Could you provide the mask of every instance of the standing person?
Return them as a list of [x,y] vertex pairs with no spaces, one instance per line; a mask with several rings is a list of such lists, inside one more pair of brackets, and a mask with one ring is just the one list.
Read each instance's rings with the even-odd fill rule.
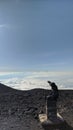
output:
[[52,89],[50,94],[51,95],[47,96],[47,99],[53,100],[51,99],[57,100],[59,96],[58,89],[57,85],[53,82],[49,81],[48,82],[50,85]]

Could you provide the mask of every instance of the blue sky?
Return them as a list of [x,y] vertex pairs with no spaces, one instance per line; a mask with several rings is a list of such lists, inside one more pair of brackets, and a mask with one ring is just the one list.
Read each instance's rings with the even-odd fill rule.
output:
[[61,71],[73,71],[73,1],[71,0],[47,0],[42,0],[44,1],[38,0],[26,0],[13,0],[11,1],[7,0],[5,1],[0,1],[0,70],[5,71],[9,71],[16,70],[14,71],[27,70],[36,70]]

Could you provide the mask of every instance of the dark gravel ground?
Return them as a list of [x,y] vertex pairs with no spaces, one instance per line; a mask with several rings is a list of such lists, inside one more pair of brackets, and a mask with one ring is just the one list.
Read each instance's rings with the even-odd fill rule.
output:
[[[46,98],[45,98],[50,92],[49,90],[39,89],[35,89],[27,91],[21,91],[13,89],[10,88],[1,84],[0,85],[0,130],[43,130],[43,129],[39,121],[38,116],[41,110],[42,111],[45,113],[45,104]],[[73,98],[73,90],[59,90],[59,94],[60,94],[57,105],[58,109],[58,111],[61,115],[66,121],[68,126],[61,129],[62,130],[73,130]]]

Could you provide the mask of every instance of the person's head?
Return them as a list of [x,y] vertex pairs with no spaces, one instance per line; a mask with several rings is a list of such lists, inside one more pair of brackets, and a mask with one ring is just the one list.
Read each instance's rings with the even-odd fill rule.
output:
[[50,85],[52,88],[53,89],[57,88],[56,87],[55,83],[50,81],[47,81]]
[[53,90],[57,90],[57,87],[55,83],[53,82],[52,81],[51,86]]

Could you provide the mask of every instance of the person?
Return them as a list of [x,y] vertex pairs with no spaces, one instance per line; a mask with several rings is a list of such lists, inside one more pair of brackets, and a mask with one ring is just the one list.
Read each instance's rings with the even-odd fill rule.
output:
[[48,82],[52,89],[50,95],[47,96],[48,101],[49,99],[52,100],[56,100],[56,102],[59,96],[58,88],[56,84],[54,82],[48,81]]

